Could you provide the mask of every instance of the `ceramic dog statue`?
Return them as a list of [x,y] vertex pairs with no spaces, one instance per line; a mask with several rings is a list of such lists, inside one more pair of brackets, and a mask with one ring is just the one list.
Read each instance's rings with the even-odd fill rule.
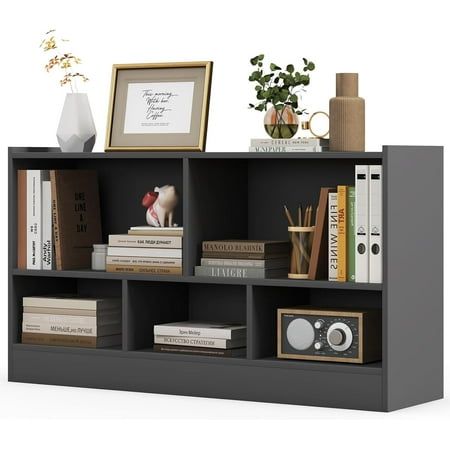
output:
[[147,192],[142,199],[142,204],[146,209],[147,207],[146,218],[148,225],[156,227],[172,227],[177,225],[173,223],[173,212],[178,203],[178,193],[173,185],[165,185],[160,187],[155,187],[153,192]]

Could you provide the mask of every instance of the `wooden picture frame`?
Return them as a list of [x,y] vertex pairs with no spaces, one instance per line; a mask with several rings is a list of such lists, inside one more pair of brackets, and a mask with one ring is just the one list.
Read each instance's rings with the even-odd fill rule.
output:
[[200,62],[148,63],[140,64],[113,64],[105,147],[105,151],[205,151],[213,62]]

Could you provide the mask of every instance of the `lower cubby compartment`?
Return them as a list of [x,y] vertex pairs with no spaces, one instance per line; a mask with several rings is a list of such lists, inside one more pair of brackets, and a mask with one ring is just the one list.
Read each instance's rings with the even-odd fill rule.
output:
[[[203,322],[218,322],[246,324],[246,286],[187,283],[173,283],[142,281],[128,281],[127,285],[126,308],[125,316],[127,333],[124,339],[126,351],[153,352],[154,338],[153,329],[154,325],[172,322],[177,322],[189,320]],[[189,356],[191,355],[171,354],[168,357]],[[239,358],[245,358],[247,353],[243,351]]]
[[[116,280],[73,278],[38,276],[15,276],[12,278],[11,289],[14,301],[11,303],[10,314],[12,318],[10,331],[11,335],[11,342],[14,344],[21,343],[22,327],[23,301],[23,297],[30,296],[47,296],[70,295],[83,297],[118,298],[122,298],[122,280]],[[106,347],[110,350],[122,350],[122,344]],[[51,347],[47,345],[29,344],[23,344],[29,347],[36,348],[41,347]],[[51,346],[56,349],[57,348],[68,350],[72,348],[76,349],[79,347]],[[88,349],[86,350],[96,351],[102,349]],[[123,309],[122,311],[122,323],[123,321]]]
[[[323,308],[335,310],[374,310],[381,315],[382,301],[382,291],[353,290],[349,289],[332,289],[262,286],[253,286],[251,290],[251,296],[249,300],[249,316],[251,320],[248,355],[250,359],[265,361],[272,363],[279,363],[283,368],[283,364],[300,365],[308,364],[347,365],[352,364],[347,362],[324,362],[317,360],[312,361],[280,358],[277,357],[277,309],[282,308],[290,308],[300,306]],[[364,366],[379,369],[382,363],[381,359],[364,364]],[[381,343],[381,323],[377,332]]]

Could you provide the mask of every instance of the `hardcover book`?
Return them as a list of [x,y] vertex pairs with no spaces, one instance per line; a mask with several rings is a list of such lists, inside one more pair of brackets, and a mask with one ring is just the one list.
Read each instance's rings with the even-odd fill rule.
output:
[[183,236],[183,227],[164,227],[142,226],[135,226],[129,228],[128,235],[152,236]]
[[203,241],[202,248],[203,252],[208,254],[213,253],[223,254],[224,253],[234,254],[234,253],[262,255],[284,254],[289,255],[289,242],[285,241],[275,241],[253,240],[218,240],[216,241]]
[[80,347],[91,348],[101,348],[121,345],[123,335],[119,334],[99,337],[93,336],[60,335],[56,334],[30,333],[25,332],[22,335],[22,344],[52,345],[55,346]]
[[232,339],[245,338],[246,334],[246,326],[241,324],[205,322],[185,321],[183,322],[177,322],[154,325],[154,335],[178,336],[199,337],[203,337],[223,339]]
[[246,348],[244,347],[233,349],[220,349],[201,347],[193,347],[173,345],[154,344],[153,349],[156,352],[167,353],[186,354],[204,356],[229,357],[246,357]]
[[27,170],[18,170],[17,173],[17,267],[20,269],[27,269]]
[[84,309],[88,310],[101,311],[119,308],[121,307],[122,302],[120,298],[107,298],[101,299],[81,297],[59,295],[57,296],[31,296],[23,297],[23,306],[32,307],[64,308],[71,309]]
[[161,267],[171,267],[178,268],[182,267],[182,258],[162,258],[140,257],[113,256],[112,256],[106,256],[106,264],[113,265],[133,265],[138,266]]
[[126,247],[136,247],[165,248],[182,249],[182,238],[179,236],[150,236],[128,235],[109,235],[109,246]]
[[328,281],[337,281],[338,277],[338,217],[337,210],[338,206],[337,199],[337,193],[329,193],[329,201],[328,212],[329,216],[328,225]]
[[122,329],[121,323],[100,326],[76,325],[70,325],[63,323],[47,323],[25,322],[22,323],[22,332],[66,335],[89,336],[95,336],[93,337],[112,335],[121,333]]
[[177,345],[193,347],[202,347],[219,348],[223,349],[244,347],[246,344],[246,339],[244,338],[232,340],[212,338],[182,337],[184,336],[164,336],[154,335],[154,344]]
[[141,273],[157,275],[182,275],[182,267],[165,267],[161,266],[155,267],[145,265],[119,264],[106,264],[106,272],[118,272],[137,273]]
[[338,281],[343,282],[347,281],[347,194],[348,186],[338,186],[337,193],[338,191]]
[[151,248],[129,247],[108,247],[107,252],[107,256],[114,256],[137,257],[162,258],[182,258],[182,250],[174,248]]
[[233,267],[256,268],[268,269],[289,268],[289,263],[288,258],[284,258],[276,259],[251,259],[247,259],[207,258],[201,258],[201,266],[224,266]]
[[239,267],[217,266],[195,266],[195,276],[203,276],[231,278],[256,278],[260,279],[269,278],[287,278],[288,268],[278,269],[271,269],[251,268]]
[[42,179],[42,170],[26,170],[26,191],[27,198],[26,203],[27,245],[27,269],[42,269],[42,232],[41,225]]
[[356,259],[355,250],[356,252],[355,243],[355,189],[353,186],[349,186],[347,192],[347,212],[348,212],[346,225],[347,227],[347,234],[346,238],[347,244],[347,280],[355,282],[355,257]]
[[52,187],[52,199],[53,221],[56,261],[57,270],[78,269],[91,268],[91,260],[92,246],[102,242],[102,237],[100,213],[99,191],[96,171],[88,170],[50,170],[50,176]]

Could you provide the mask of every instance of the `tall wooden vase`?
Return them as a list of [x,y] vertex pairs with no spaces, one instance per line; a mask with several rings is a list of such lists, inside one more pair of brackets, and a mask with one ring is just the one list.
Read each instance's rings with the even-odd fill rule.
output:
[[365,103],[364,99],[358,96],[358,73],[336,73],[336,97],[330,99],[329,107],[330,119],[330,151],[365,151]]

